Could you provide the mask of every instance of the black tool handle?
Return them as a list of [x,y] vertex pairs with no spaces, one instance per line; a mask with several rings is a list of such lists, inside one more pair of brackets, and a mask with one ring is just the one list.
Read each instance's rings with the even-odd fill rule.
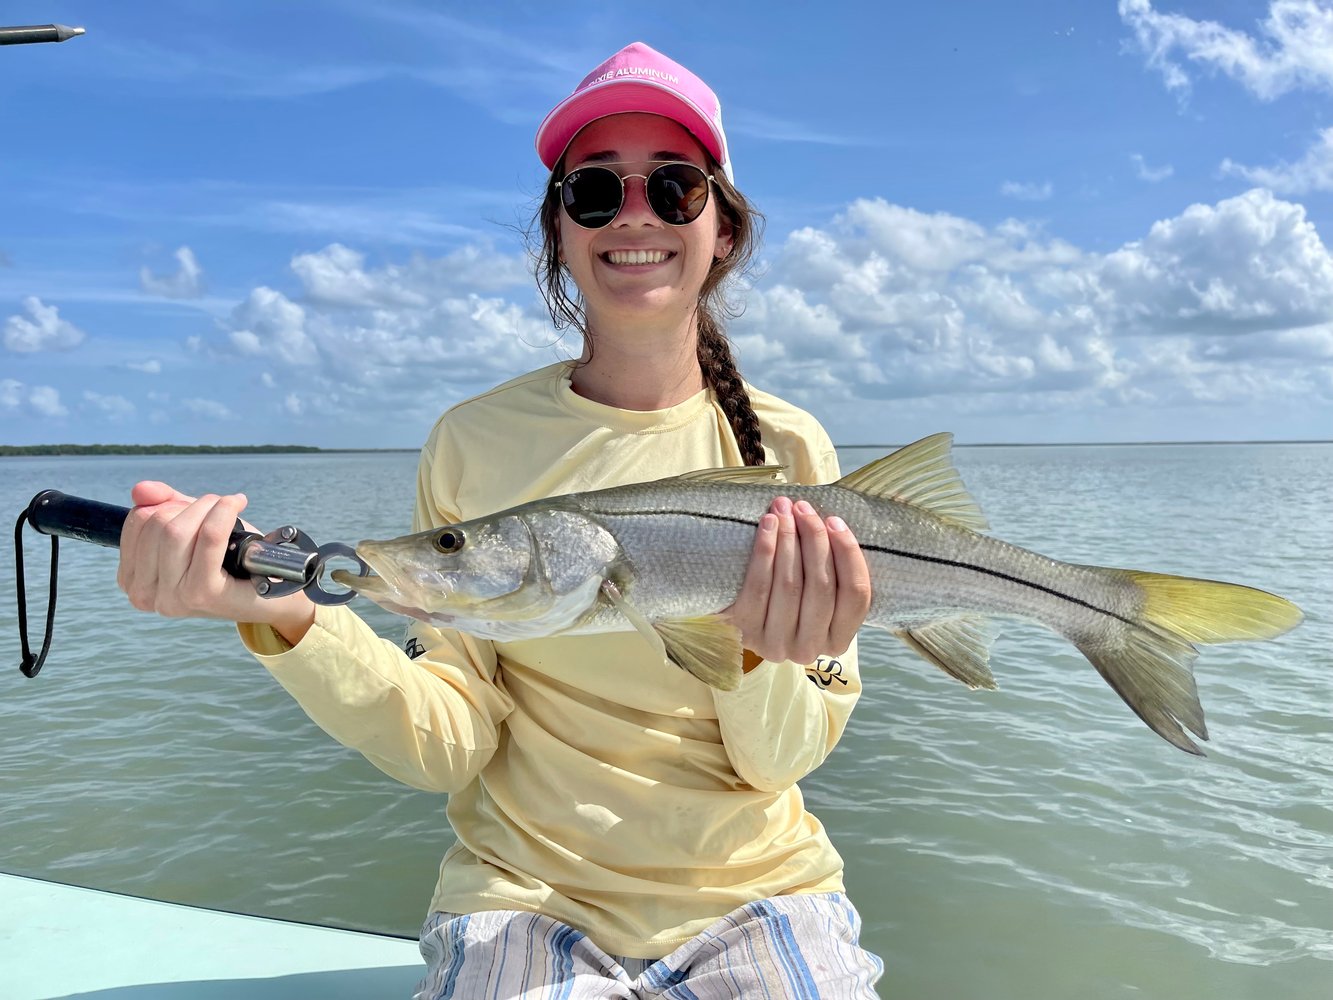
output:
[[[37,494],[27,508],[27,523],[42,533],[118,549],[124,522],[130,512],[128,508],[65,494],[49,488]],[[251,540],[262,540],[262,536],[246,530],[238,519],[224,557],[223,566],[230,575],[243,579],[249,578],[251,573],[241,565],[241,556]]]

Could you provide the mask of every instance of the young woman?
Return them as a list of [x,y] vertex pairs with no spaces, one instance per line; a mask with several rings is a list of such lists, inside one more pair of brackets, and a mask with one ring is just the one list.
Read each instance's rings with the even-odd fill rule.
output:
[[[861,689],[853,640],[871,599],[867,566],[846,524],[780,498],[761,521],[743,589],[729,613],[745,637],[745,675],[738,691],[721,693],[668,666],[634,633],[493,643],[413,622],[403,650],[380,638],[347,608],[315,608],[300,594],[268,602],[220,570],[226,536],[245,503],[243,496],[188,498],[160,483],[139,483],[122,541],[119,582],[137,608],[236,620],[244,643],[322,728],[404,783],[449,794],[447,814],[458,841],[445,856],[421,944],[429,968],[417,997],[870,997],[883,965],[858,945],[859,917],[843,892],[841,860],[795,785],[833,750]],[[573,324],[585,338],[582,359],[537,370],[451,408],[436,424],[421,454],[414,532],[547,496],[607,487],[724,465],[781,463],[793,482],[824,483],[839,477],[833,445],[812,416],[741,381],[719,320],[723,285],[753,252],[757,217],[735,188],[717,98],[694,74],[639,42],[600,65],[541,123],[536,147],[552,178],[540,215],[539,278],[557,324]]]

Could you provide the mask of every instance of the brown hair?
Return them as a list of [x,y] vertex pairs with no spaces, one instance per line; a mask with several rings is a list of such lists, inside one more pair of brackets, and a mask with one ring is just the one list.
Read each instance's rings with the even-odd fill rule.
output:
[[[765,464],[759,424],[738,369],[721,318],[739,314],[725,299],[726,280],[745,271],[757,250],[764,218],[727,179],[710,157],[707,163],[713,176],[718,211],[732,226],[733,249],[723,258],[714,258],[700,291],[697,307],[697,356],[705,385],[711,389],[728,418],[746,466]],[[593,349],[588,333],[583,299],[560,258],[559,235],[561,204],[556,182],[564,176],[563,157],[555,164],[533,227],[541,230],[541,246],[534,252],[536,275],[542,295],[556,328],[571,327],[579,331],[589,352]]]

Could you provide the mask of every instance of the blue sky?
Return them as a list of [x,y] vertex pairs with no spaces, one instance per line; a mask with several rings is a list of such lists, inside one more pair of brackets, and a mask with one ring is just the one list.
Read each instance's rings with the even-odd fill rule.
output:
[[898,442],[949,429],[963,442],[1333,438],[1333,215],[1333,0],[1168,0],[668,5],[174,0],[131,4],[0,2],[0,24],[56,21],[88,29],[66,44],[0,47],[0,443],[298,443],[334,447],[418,447],[437,413],[460,399],[578,349],[551,329],[534,291],[521,236],[545,177],[531,145],[537,122],[597,63],[629,41],[643,40],[697,71],[720,93],[739,185],[769,219],[761,263],[736,296],[746,309],[729,327],[747,378],[812,410],[841,444]]

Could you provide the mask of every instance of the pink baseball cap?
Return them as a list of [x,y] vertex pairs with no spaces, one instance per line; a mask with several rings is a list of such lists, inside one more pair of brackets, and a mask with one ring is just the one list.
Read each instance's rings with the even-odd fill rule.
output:
[[535,146],[547,169],[552,169],[576,134],[592,121],[613,114],[629,112],[651,113],[667,117],[685,127],[719,163],[728,179],[734,182],[718,97],[697,75],[642,42],[634,42],[617,52],[587,75],[573,92],[546,115],[537,132]]

